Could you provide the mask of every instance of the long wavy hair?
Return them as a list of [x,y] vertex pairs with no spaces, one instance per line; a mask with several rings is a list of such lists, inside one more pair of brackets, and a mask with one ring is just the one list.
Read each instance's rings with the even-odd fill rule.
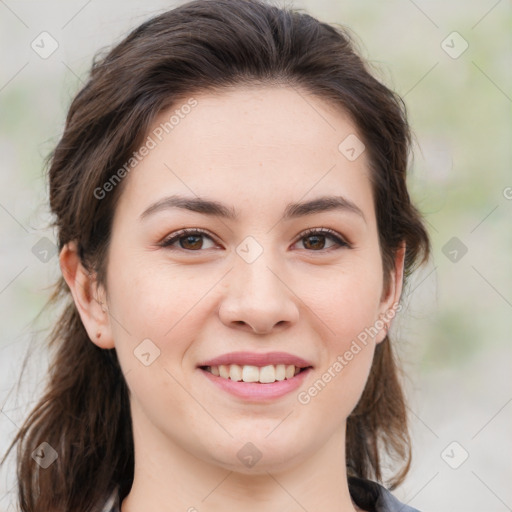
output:
[[[182,98],[196,93],[249,84],[283,84],[297,87],[343,109],[354,122],[369,154],[372,187],[384,272],[384,282],[387,286],[396,251],[406,243],[404,283],[416,267],[428,260],[431,245],[420,214],[411,201],[406,184],[411,138],[405,106],[401,98],[375,78],[356,50],[354,39],[345,27],[323,23],[299,10],[271,5],[261,0],[194,0],[159,15],[140,25],[108,52],[95,58],[87,81],[70,105],[63,134],[47,162],[51,206],[60,249],[71,240],[77,243],[82,264],[97,275],[98,283],[105,285],[105,260],[116,202],[123,190],[123,182],[101,200],[95,192],[107,182],[142,144],[156,116]],[[21,512],[87,512],[99,509],[117,488],[123,500],[132,486],[134,471],[134,450],[128,389],[114,349],[100,349],[88,337],[64,279],[60,278],[47,305],[66,304],[46,343],[53,355],[43,396],[33,408],[10,445],[2,463],[17,443],[17,486]],[[383,459],[396,461],[396,469],[386,484],[393,490],[404,478],[410,466],[411,452],[405,401],[396,357],[388,335],[376,348],[368,381],[358,404],[347,420],[346,461],[349,475],[383,481]],[[59,454],[54,463],[44,470],[32,457],[33,450],[45,441]]]

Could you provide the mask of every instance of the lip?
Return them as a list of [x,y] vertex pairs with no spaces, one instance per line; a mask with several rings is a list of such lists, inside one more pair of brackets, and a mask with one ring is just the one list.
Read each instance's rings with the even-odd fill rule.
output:
[[305,368],[314,366],[310,362],[297,356],[284,352],[254,353],[256,352],[231,352],[200,363],[197,367],[237,364],[241,366],[246,365],[261,366],[282,364],[287,365],[293,365],[300,368]]
[[205,370],[198,368],[199,371],[213,384],[217,386],[221,389],[233,395],[246,401],[264,402],[277,399],[286,395],[297,389],[303,382],[306,376],[312,371],[311,367],[305,369],[290,379],[286,379],[282,381],[277,381],[273,383],[248,383],[241,381],[234,381],[214,375]]

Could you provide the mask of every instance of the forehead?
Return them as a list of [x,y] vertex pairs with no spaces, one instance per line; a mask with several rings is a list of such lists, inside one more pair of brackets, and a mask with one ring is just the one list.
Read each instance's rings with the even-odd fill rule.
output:
[[[260,86],[255,85],[229,88],[198,94],[178,100],[173,106],[160,114],[154,123],[151,132],[160,128],[165,131],[164,137],[172,132],[173,138],[185,151],[194,146],[197,150],[197,142],[210,143],[209,152],[222,154],[226,148],[264,148],[268,152],[282,153],[291,148],[296,154],[316,148],[316,152],[327,152],[337,156],[339,149],[339,139],[357,132],[356,126],[345,111],[296,86]],[[196,106],[189,108],[192,99]],[[190,137],[192,131],[194,136]]]
[[191,195],[223,198],[226,194],[232,198],[231,204],[250,193],[254,206],[260,209],[265,202],[284,197],[290,201],[331,193],[337,188],[340,193],[351,194],[353,200],[365,203],[371,198],[368,163],[364,151],[357,159],[349,159],[343,152],[343,141],[360,140],[355,124],[344,111],[301,89],[289,86],[249,86],[191,95],[175,102],[172,107],[160,113],[146,135],[153,141],[151,149],[130,174],[125,193],[142,201],[152,199],[166,193],[185,193]]

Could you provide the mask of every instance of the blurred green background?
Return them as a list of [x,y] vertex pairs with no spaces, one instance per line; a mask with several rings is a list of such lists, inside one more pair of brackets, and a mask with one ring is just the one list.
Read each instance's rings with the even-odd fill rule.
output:
[[[416,274],[405,291],[407,306],[392,327],[406,372],[414,445],[414,459],[411,474],[395,495],[423,511],[512,511],[512,437],[512,270],[512,122],[512,5],[506,0],[445,1],[393,0],[386,2],[306,0],[285,3],[306,10],[323,21],[345,25],[353,31],[361,51],[378,77],[404,97],[416,142],[410,177],[410,191],[427,222],[434,250],[430,263]],[[151,16],[182,2],[149,1],[44,1],[0,1],[0,221],[1,237],[0,300],[1,322],[0,355],[0,448],[3,452],[37,394],[46,370],[42,353],[32,366],[24,398],[12,392],[27,347],[44,336],[54,318],[48,314],[33,322],[48,296],[49,288],[59,274],[53,232],[48,229],[47,195],[42,163],[60,137],[69,104],[88,72],[94,52],[121,39],[127,31]],[[13,498],[13,471],[3,471],[0,481],[0,511],[8,510]],[[44,59],[30,45],[45,30],[57,41],[58,48]]]

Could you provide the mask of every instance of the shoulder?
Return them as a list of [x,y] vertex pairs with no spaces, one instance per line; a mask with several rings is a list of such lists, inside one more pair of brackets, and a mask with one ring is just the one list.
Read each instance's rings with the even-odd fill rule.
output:
[[372,481],[354,477],[349,477],[348,480],[350,493],[352,498],[356,505],[366,511],[373,512],[419,512],[418,510],[403,503],[393,496],[390,491],[381,485]]

